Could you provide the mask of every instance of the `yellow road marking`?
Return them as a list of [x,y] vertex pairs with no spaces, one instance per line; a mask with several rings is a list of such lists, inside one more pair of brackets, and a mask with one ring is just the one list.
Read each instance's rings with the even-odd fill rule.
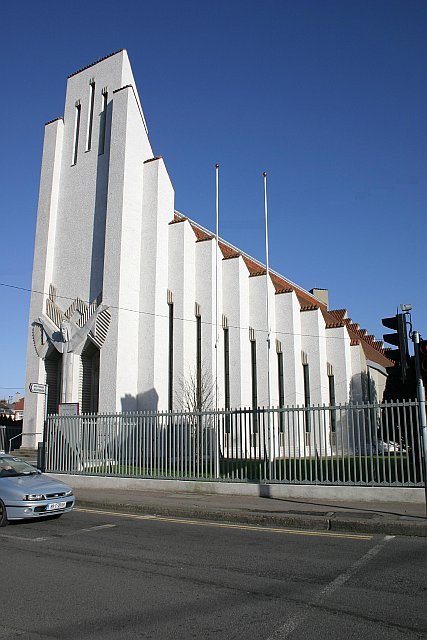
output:
[[161,521],[180,524],[203,526],[219,527],[229,529],[247,530],[296,535],[339,538],[359,540],[371,540],[374,536],[366,534],[350,534],[327,531],[314,531],[252,525],[236,524],[222,522],[195,520],[154,515],[141,515],[101,510],[79,507],[74,509],[75,511],[127,518],[141,520],[146,520]]

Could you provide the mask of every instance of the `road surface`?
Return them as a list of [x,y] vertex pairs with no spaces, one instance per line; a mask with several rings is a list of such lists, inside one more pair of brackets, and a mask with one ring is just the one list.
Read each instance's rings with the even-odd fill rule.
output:
[[0,638],[27,640],[141,639],[166,640],[170,639],[263,640],[355,639],[398,640],[425,638],[427,631],[426,579],[427,569],[427,539],[415,538],[288,531],[217,523],[193,523],[176,519],[77,510],[56,520],[12,524],[0,530],[1,598]]

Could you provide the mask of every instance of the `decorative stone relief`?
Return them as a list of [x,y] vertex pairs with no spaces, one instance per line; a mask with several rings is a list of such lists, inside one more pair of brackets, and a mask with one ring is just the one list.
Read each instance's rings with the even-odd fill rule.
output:
[[57,296],[56,287],[51,284],[49,290],[49,296],[46,302],[46,316],[39,318],[34,322],[32,331],[35,350],[40,358],[44,358],[51,343],[60,353],[71,353],[80,354],[88,337],[100,350],[105,342],[111,321],[111,314],[107,306],[101,304],[102,300],[101,293],[90,305],[77,297],[64,312],[56,302]]
[[77,297],[64,312],[56,302],[57,296],[56,289],[52,284],[49,289],[49,296],[46,302],[46,314],[36,320],[33,324],[33,340],[36,352],[40,358],[44,358],[50,345],[62,354],[61,365],[62,369],[60,402],[64,403],[72,402],[75,394],[73,390],[73,371],[75,356],[80,356],[88,338],[101,350],[107,336],[111,319],[111,315],[106,305],[101,305],[101,295],[89,305]]

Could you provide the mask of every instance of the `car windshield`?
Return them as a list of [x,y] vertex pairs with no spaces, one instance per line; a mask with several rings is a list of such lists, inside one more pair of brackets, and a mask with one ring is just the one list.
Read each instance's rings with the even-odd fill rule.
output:
[[37,473],[36,469],[27,463],[17,458],[10,456],[0,456],[0,477],[11,477],[27,475],[33,475]]

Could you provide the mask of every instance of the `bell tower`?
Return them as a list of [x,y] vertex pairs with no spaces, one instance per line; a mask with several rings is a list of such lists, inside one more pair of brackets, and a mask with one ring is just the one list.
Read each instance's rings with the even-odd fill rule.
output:
[[[144,283],[145,270],[140,267],[144,240],[156,234],[157,220],[161,197],[157,198],[158,176],[146,171],[144,163],[153,158],[146,122],[126,50],[121,50],[70,75],[67,82],[64,116],[46,124],[43,151],[34,257],[27,362],[26,387],[32,382],[49,383],[48,412],[57,412],[59,402],[78,402],[84,411],[121,411],[121,398],[133,397],[133,409],[138,408],[138,369],[141,327],[139,311],[151,301],[141,299],[141,292],[155,295]],[[42,439],[44,412],[44,396],[27,393],[24,428],[25,446],[32,446]],[[162,209],[165,222],[173,218],[173,190],[167,177],[167,206]]]

